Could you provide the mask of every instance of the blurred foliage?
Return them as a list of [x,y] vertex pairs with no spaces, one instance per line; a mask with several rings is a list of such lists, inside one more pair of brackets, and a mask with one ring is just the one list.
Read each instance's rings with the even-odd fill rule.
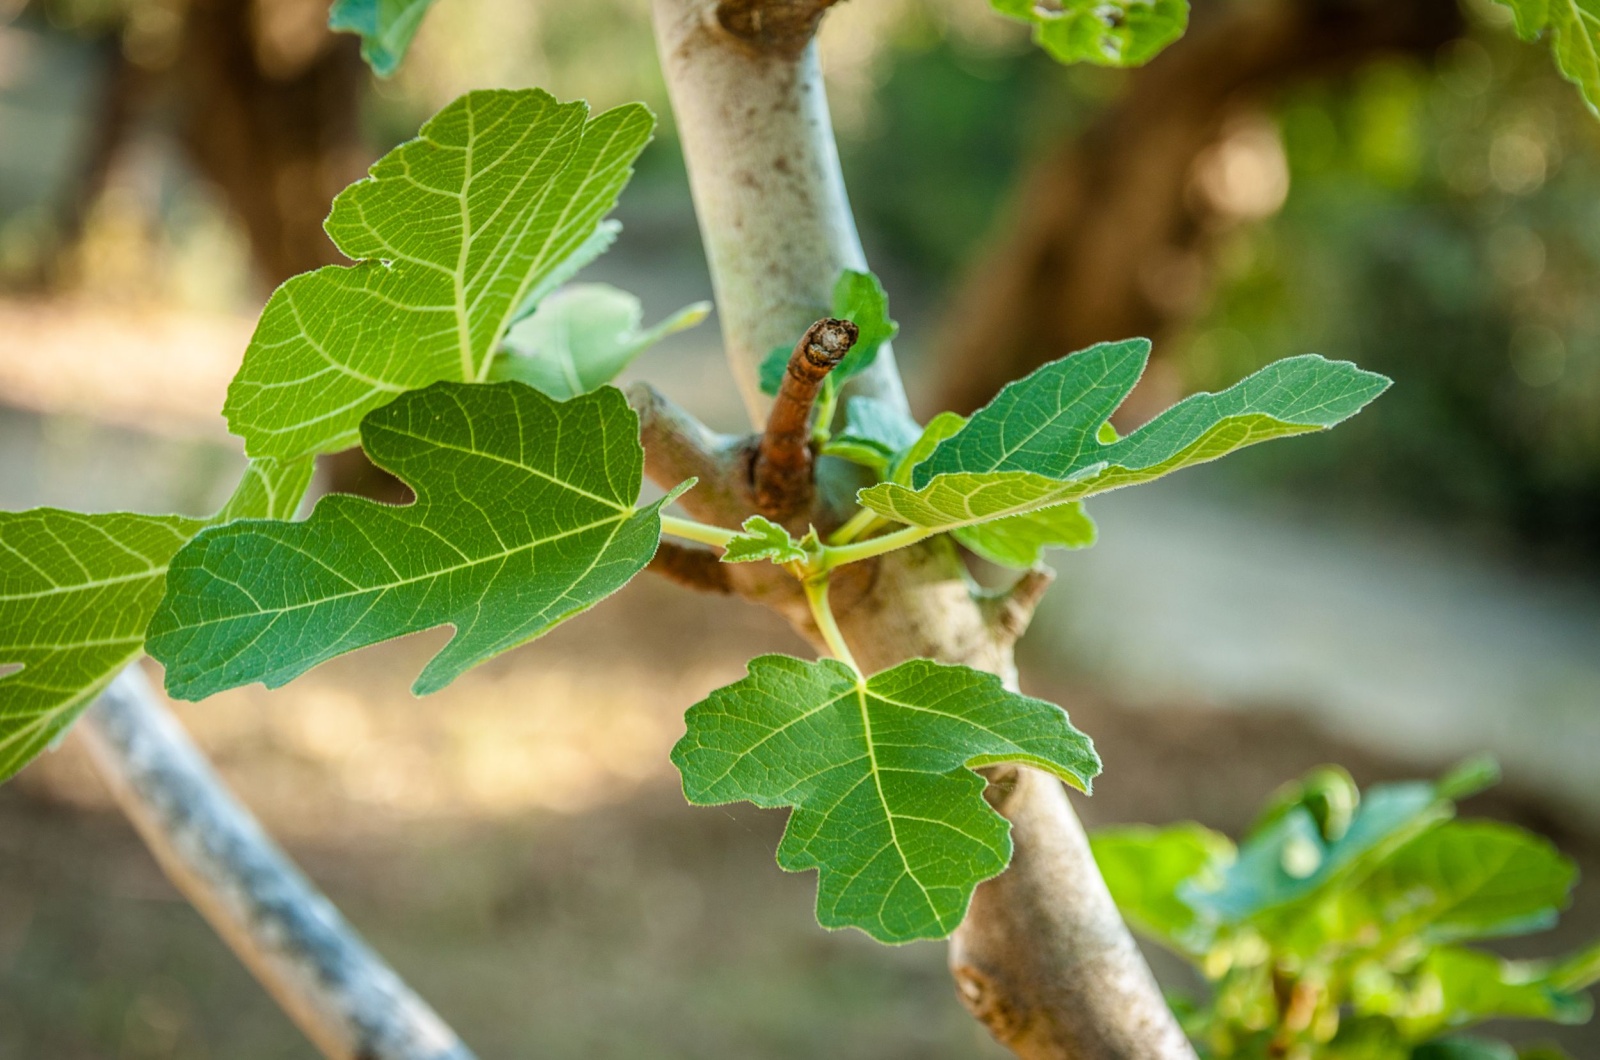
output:
[[1546,55],[1498,32],[1484,32],[1451,44],[1433,71],[1410,65],[1375,65],[1343,81],[1305,88],[1284,102],[1279,119],[1294,188],[1281,215],[1264,224],[1230,234],[1221,249],[1219,291],[1188,346],[1186,373],[1194,386],[1215,386],[1288,351],[1316,349],[1395,377],[1392,399],[1339,438],[1262,457],[1251,464],[1259,476],[1284,486],[1311,482],[1352,495],[1375,494],[1430,518],[1508,528],[1526,539],[1590,548],[1600,530],[1600,198],[1600,128],[1554,71]]
[[[1553,925],[1577,877],[1573,865],[1543,838],[1519,828],[1491,822],[1453,820],[1454,802],[1494,782],[1493,764],[1474,760],[1437,782],[1379,785],[1362,794],[1342,768],[1322,767],[1277,792],[1240,845],[1196,824],[1108,829],[1094,835],[1093,850],[1119,906],[1136,930],[1193,962],[1212,988],[1205,1002],[1177,1001],[1186,1028],[1206,1060],[1496,1060],[1520,1055],[1503,1042],[1458,1033],[1492,1018],[1521,1018],[1578,1024],[1592,1013],[1587,988],[1600,978],[1600,944],[1560,961],[1509,961],[1462,943],[1531,932]],[[1529,1060],[1564,1055],[1546,1048],[1520,1054]]]

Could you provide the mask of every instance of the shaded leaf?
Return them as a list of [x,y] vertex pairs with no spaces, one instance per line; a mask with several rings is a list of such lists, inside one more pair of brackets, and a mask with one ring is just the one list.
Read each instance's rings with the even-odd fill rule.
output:
[[376,74],[385,78],[395,73],[433,0],[335,0],[330,11],[329,26],[334,30],[359,34],[362,38],[361,55]]
[[1234,845],[1223,835],[1196,824],[1188,823],[1159,828],[1132,826],[1100,829],[1090,837],[1094,857],[1120,911],[1134,929],[1180,953],[1198,957],[1209,947],[1213,931],[1179,895],[1181,885],[1216,871],[1234,857]]
[[1526,933],[1553,925],[1576,879],[1576,868],[1544,838],[1514,826],[1486,821],[1450,822],[1428,830],[1379,863],[1348,900],[1363,910],[1385,938],[1417,938],[1438,942]]
[[946,936],[961,920],[976,884],[1002,871],[1011,853],[1008,824],[982,798],[985,782],[972,768],[1013,760],[1037,766],[1086,791],[1100,765],[1092,745],[1055,705],[1007,691],[995,675],[916,659],[866,679],[835,659],[810,662],[769,654],[750,661],[748,677],[716,691],[687,712],[687,732],[672,752],[690,802],[711,805],[743,800],[767,807],[794,806],[777,854],[786,870],[819,869],[817,917],[827,927],[856,926],[882,942]]
[[1047,4],[1032,0],[991,0],[991,5],[1002,14],[1032,24],[1035,41],[1057,60],[1064,63],[1089,62],[1097,65],[1121,67],[1142,65],[1182,36],[1188,24],[1189,0],[1063,0],[1058,4]]
[[859,330],[857,341],[830,376],[836,386],[870,367],[882,345],[897,336],[899,325],[889,317],[888,297],[878,278],[873,273],[845,270],[836,282],[833,293],[832,316],[855,323]]
[[590,118],[584,103],[561,104],[542,90],[473,92],[456,100],[425,125],[418,138],[396,148],[372,166],[371,176],[340,193],[325,226],[338,248],[359,264],[330,266],[291,279],[272,294],[224,406],[229,424],[252,456],[292,457],[354,445],[362,416],[403,392],[443,380],[481,381],[512,320],[533,290],[587,246],[631,173],[631,164],[651,135],[653,120],[643,106],[629,104]]
[[575,284],[557,291],[545,299],[532,314],[516,323],[505,337],[504,349],[493,361],[489,377],[497,381],[512,380],[523,382],[560,401],[594,390],[616,378],[636,357],[663,338],[702,322],[712,307],[703,301],[683,308],[650,329],[641,329],[642,307],[637,297],[604,284]]
[[1434,785],[1425,783],[1376,785],[1367,792],[1345,832],[1333,840],[1324,837],[1312,813],[1302,805],[1289,810],[1241,844],[1236,861],[1223,872],[1216,888],[1186,887],[1183,897],[1199,911],[1224,923],[1238,923],[1307,898],[1341,879],[1368,855],[1393,848],[1450,814],[1450,806],[1440,800]]
[[882,475],[896,456],[911,447],[920,437],[922,430],[899,405],[868,397],[852,397],[847,404],[847,421],[844,429],[829,439],[822,449],[823,454],[836,456],[873,469]]
[[[887,295],[874,273],[844,270],[835,284],[829,315],[856,323],[859,330],[857,341],[845,358],[830,374],[831,385],[838,385],[870,367],[882,345],[898,334],[898,324],[889,318]],[[793,347],[774,347],[763,359],[758,369],[759,388],[767,396],[775,396],[779,391]]]
[[1518,1060],[1516,1051],[1503,1041],[1480,1038],[1453,1037],[1446,1039],[1441,1039],[1418,1046],[1411,1054],[1411,1060]]
[[1042,562],[1044,550],[1052,548],[1078,549],[1090,547],[1097,541],[1097,527],[1080,502],[1072,502],[958,529],[952,534],[961,544],[991,562],[1014,569],[1030,569]]
[[22,668],[0,676],[0,781],[10,777],[58,737],[117,673],[141,655],[147,623],[158,605],[170,558],[203,525],[198,519],[121,513],[90,515],[45,508],[0,515],[0,671],[19,664]]
[[449,623],[456,632],[413,685],[418,694],[436,691],[476,664],[536,637],[615,591],[647,564],[660,541],[659,509],[673,497],[637,508],[643,468],[637,417],[614,387],[559,403],[521,384],[470,385],[438,383],[371,413],[362,423],[363,446],[373,461],[413,487],[417,502],[401,508],[345,495],[325,497],[306,522],[243,521],[207,530],[174,559],[167,592],[150,628],[149,652],[166,665],[169,692],[190,700],[255,681],[278,687],[319,663],[362,646]]
[[1448,1029],[1500,1018],[1540,1019],[1567,1024],[1587,1021],[1593,1007],[1587,997],[1560,989],[1548,980],[1549,966],[1542,962],[1508,961],[1492,954],[1458,947],[1440,947],[1428,953],[1416,974],[1416,986],[1402,1011],[1389,1014],[1414,1041]]

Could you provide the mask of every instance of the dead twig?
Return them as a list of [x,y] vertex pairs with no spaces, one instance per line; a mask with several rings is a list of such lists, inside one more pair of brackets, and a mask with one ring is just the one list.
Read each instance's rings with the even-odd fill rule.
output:
[[841,362],[860,336],[855,323],[827,317],[811,325],[794,348],[760,442],[753,470],[754,497],[758,510],[768,518],[780,521],[807,508],[812,496],[814,456],[811,445],[811,412],[827,375]]

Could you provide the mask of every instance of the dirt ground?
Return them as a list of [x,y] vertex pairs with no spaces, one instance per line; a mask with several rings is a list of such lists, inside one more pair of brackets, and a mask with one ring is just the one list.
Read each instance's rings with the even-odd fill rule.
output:
[[[1003,1056],[955,1002],[940,943],[885,949],[854,933],[825,933],[811,919],[814,877],[781,873],[772,862],[783,814],[738,806],[700,810],[683,805],[667,757],[686,705],[737,675],[752,652],[805,649],[767,613],[641,580],[587,617],[419,702],[406,689],[438,633],[350,655],[271,695],[256,686],[178,709],[221,769],[307,871],[485,1059],[547,1057],[951,1058]],[[314,1053],[166,881],[102,794],[71,741],[0,791],[0,1059],[15,1060],[311,1058]],[[1236,833],[1268,790],[1319,762],[1345,762],[1363,783],[1416,775],[1416,769],[1335,742],[1286,711],[1218,712],[1180,704],[1134,711],[1104,701],[1036,658],[1029,690],[1061,701],[1101,747],[1107,770],[1093,798],[1078,801],[1089,824],[1192,818]],[[1550,953],[1600,932],[1600,837],[1563,830],[1560,808],[1505,788],[1470,802],[1467,813],[1511,819],[1548,834],[1586,870],[1562,933],[1518,941],[1518,954]],[[1600,1038],[1587,1028],[1549,1034],[1511,1027],[1513,1036],[1560,1038],[1579,1058],[1600,1055]],[[1170,961],[1157,960],[1168,981],[1182,982]]]

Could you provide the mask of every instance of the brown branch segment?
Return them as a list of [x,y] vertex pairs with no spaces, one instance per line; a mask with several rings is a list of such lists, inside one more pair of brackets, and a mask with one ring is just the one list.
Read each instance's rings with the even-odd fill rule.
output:
[[813,406],[828,374],[841,362],[860,336],[856,325],[848,321],[825,317],[810,326],[796,345],[774,402],[758,449],[753,474],[754,497],[759,511],[769,518],[780,521],[805,508],[811,499],[813,463],[810,420]]
[[798,55],[814,37],[823,13],[837,0],[721,0],[716,9],[717,22],[731,34],[761,51],[790,56]]
[[699,591],[727,595],[734,591],[728,568],[715,553],[707,549],[683,545],[663,539],[648,566],[649,570],[681,586]]

